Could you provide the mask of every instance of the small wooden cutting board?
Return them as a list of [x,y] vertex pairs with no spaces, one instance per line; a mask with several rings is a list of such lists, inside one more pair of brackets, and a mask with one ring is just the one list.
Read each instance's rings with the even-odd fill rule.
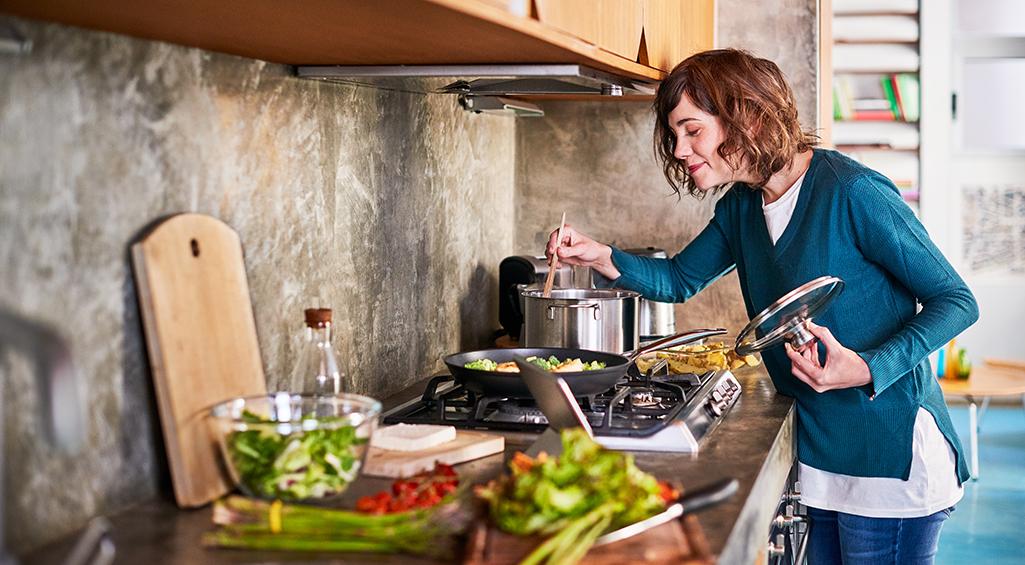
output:
[[235,231],[214,217],[197,214],[180,214],[163,221],[132,247],[133,264],[163,433],[177,504],[182,507],[200,506],[228,492],[233,487],[221,463],[217,444],[206,416],[211,405],[233,397],[267,394],[240,240]]
[[465,430],[457,430],[456,439],[434,447],[414,452],[392,451],[374,447],[369,448],[361,473],[368,475],[392,478],[406,478],[433,468],[436,462],[452,465],[480,458],[505,451],[504,437],[487,433]]
[[[629,564],[656,564],[707,565],[713,562],[704,533],[695,516],[686,516],[681,520],[674,520],[627,539],[599,547],[592,548],[580,562],[582,565]],[[522,537],[503,532],[484,520],[471,529],[464,565],[513,565],[519,563],[544,541],[538,537]]]

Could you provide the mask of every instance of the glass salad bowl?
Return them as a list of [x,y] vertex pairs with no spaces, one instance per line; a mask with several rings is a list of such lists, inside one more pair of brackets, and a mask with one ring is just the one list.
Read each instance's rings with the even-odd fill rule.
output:
[[211,421],[227,468],[234,482],[246,496],[293,501],[322,499],[341,494],[358,475],[366,453],[369,439],[376,427],[382,406],[376,399],[354,394],[321,395],[291,394],[283,392],[264,396],[240,397],[219,403],[211,409]]

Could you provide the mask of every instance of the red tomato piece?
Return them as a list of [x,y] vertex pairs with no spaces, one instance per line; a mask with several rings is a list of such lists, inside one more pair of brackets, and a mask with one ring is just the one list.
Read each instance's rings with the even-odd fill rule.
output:
[[659,496],[667,503],[675,501],[679,496],[679,492],[666,482],[659,481]]
[[434,472],[436,475],[440,475],[448,477],[453,477],[458,476],[453,466],[445,464],[440,462],[436,462]]
[[397,479],[392,486],[392,491],[396,496],[400,496],[407,492],[414,491],[418,488],[419,482],[412,480]]

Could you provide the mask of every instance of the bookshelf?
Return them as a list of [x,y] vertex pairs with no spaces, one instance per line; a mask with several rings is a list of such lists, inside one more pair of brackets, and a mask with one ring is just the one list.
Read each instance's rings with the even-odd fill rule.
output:
[[905,201],[918,213],[920,196],[921,148],[920,121],[921,99],[919,74],[921,70],[919,5],[917,0],[833,0],[831,19],[831,90],[832,106],[830,134],[835,148],[889,177],[900,190]]

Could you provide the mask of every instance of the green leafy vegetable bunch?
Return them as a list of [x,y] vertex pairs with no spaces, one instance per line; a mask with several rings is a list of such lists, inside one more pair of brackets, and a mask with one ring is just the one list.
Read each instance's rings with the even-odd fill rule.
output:
[[609,516],[608,525],[614,528],[633,523],[663,511],[666,506],[663,488],[655,477],[636,468],[632,455],[606,450],[593,441],[582,428],[562,431],[563,454],[557,458],[542,455],[535,459],[518,453],[510,463],[510,474],[490,483],[476,492],[488,502],[492,519],[503,530],[517,535],[548,534],[561,530],[575,520],[604,508]]

